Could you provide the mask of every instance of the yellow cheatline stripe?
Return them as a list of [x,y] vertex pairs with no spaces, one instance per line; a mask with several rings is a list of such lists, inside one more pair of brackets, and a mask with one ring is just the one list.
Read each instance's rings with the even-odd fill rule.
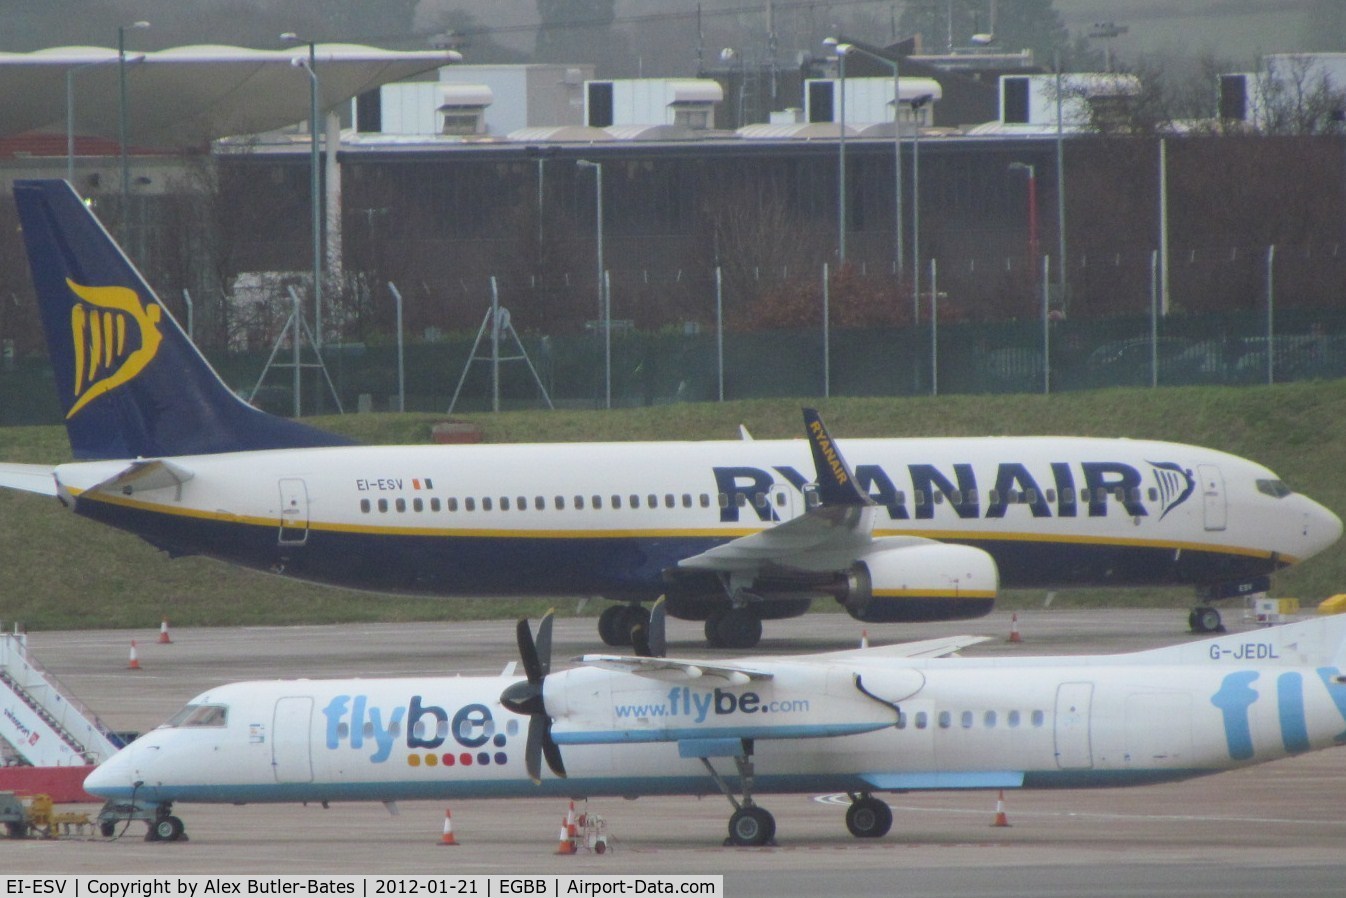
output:
[[877,598],[909,598],[974,599],[996,599],[998,594],[994,591],[979,590],[921,589],[899,589],[897,590],[873,590],[873,596]]
[[[1152,540],[1103,536],[1091,537],[1069,534],[1052,534],[1013,532],[978,531],[970,533],[963,531],[880,530],[875,529],[874,538],[889,536],[913,536],[947,542],[1001,542],[1120,546],[1172,550],[1215,552],[1223,554],[1262,558],[1270,558],[1274,553],[1260,549],[1235,546],[1166,540]],[[1299,559],[1282,554],[1281,559],[1290,564],[1298,563]]]
[[[311,521],[306,525],[309,531],[399,536],[436,536],[470,538],[556,539],[682,538],[733,539],[762,532],[763,528],[692,528],[532,529],[382,526]],[[937,541],[961,543],[974,542],[1061,543],[1191,551],[1269,559],[1275,553],[1245,547],[1187,542],[1100,537],[1093,538],[1064,534],[1053,535],[1016,532],[891,530],[874,530],[874,537],[911,536]],[[106,492],[91,496],[85,491],[69,489],[76,498],[179,517],[265,527],[280,527],[280,518],[239,515],[188,508],[172,508]],[[1288,565],[1297,564],[1300,559],[1282,554],[1279,558]]]

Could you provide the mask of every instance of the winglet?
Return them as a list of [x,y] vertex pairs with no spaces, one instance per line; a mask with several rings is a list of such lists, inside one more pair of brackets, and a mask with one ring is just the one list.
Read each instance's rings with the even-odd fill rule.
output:
[[815,464],[819,498],[824,506],[852,506],[872,504],[872,500],[860,490],[849,466],[832,440],[817,410],[804,407],[803,412],[806,431]]

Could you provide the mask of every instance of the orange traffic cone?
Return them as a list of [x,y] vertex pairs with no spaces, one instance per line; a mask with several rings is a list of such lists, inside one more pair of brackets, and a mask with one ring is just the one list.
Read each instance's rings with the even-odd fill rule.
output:
[[1004,801],[1004,791],[1000,789],[996,807],[996,811],[992,826],[995,827],[1010,827],[1005,810]]
[[561,855],[568,855],[575,854],[577,850],[574,842],[572,841],[566,819],[563,816],[559,837],[557,850],[554,854]]
[[574,845],[578,834],[577,827],[577,817],[575,809],[574,800],[570,801],[566,818],[566,824],[567,834]]
[[439,844],[446,846],[455,846],[459,845],[454,835],[453,830],[450,810],[446,808],[442,837]]
[[1011,619],[1011,627],[1008,641],[1012,643],[1020,643],[1022,640],[1019,630],[1017,620],[1017,612],[1013,612]]
[[141,668],[138,659],[136,645],[136,641],[132,639],[129,657],[128,670],[140,670]]
[[158,644],[171,644],[172,641],[169,635],[168,622],[166,619],[162,619],[158,640]]

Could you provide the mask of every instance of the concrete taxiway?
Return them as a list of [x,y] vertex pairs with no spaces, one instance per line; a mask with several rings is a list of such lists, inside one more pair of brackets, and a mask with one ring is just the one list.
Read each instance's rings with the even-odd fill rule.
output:
[[[132,824],[120,839],[0,842],[0,866],[8,873],[724,873],[727,895],[903,894],[908,895],[1339,895],[1346,880],[1342,844],[1346,837],[1346,751],[1327,751],[1184,783],[1131,789],[1006,794],[1007,828],[992,827],[997,795],[987,792],[889,795],[896,821],[886,839],[863,843],[845,833],[843,796],[761,796],[778,823],[777,847],[753,849],[722,846],[730,806],[721,798],[594,799],[587,808],[607,819],[614,845],[608,854],[553,855],[563,804],[551,799],[454,802],[451,811],[458,847],[439,846],[446,805],[403,801],[394,817],[381,805],[219,807],[178,805],[191,841],[171,844],[143,842],[144,824]],[[156,630],[31,633],[30,652],[115,730],[147,730],[168,717],[193,695],[221,682],[254,678],[498,673],[516,655],[509,621],[450,624],[387,624],[328,627],[174,629],[170,645],[156,643]],[[994,637],[965,654],[1047,654],[1126,651],[1198,638],[1184,632],[1185,610],[1023,610],[1017,616],[1022,642],[1009,642],[1009,610],[972,622],[868,628],[874,643],[968,632]],[[769,624],[761,651],[790,653],[854,647],[862,626],[841,614],[822,614]],[[558,660],[599,648],[592,618],[557,621],[554,655]],[[704,648],[697,625],[674,621],[670,626],[670,654],[703,657],[727,656]],[[139,671],[126,669],[132,639],[138,640]],[[1229,608],[1224,616],[1232,629],[1253,628]]]

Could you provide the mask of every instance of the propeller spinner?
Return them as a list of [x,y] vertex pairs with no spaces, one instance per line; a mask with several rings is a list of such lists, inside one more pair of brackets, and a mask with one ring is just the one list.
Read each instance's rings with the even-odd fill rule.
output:
[[525,765],[530,778],[536,783],[541,783],[541,757],[545,755],[549,768],[559,777],[564,778],[566,774],[559,748],[551,736],[551,720],[546,711],[544,699],[544,681],[550,670],[553,613],[549,611],[540,621],[535,642],[527,619],[519,619],[516,628],[516,636],[526,680],[508,686],[500,696],[501,705],[513,712],[530,716],[525,753]]

